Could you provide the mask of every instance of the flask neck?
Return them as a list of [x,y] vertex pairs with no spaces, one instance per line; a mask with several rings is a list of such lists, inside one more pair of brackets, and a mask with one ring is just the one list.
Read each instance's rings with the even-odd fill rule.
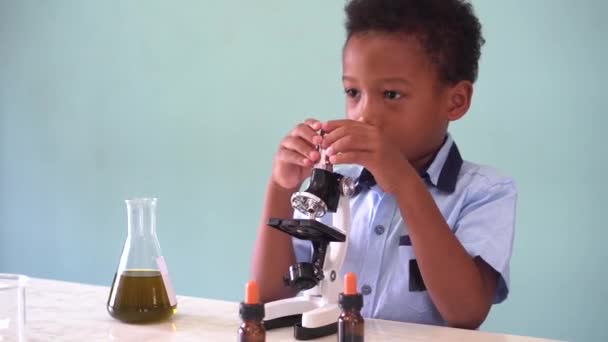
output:
[[156,236],[156,208],[157,200],[154,198],[139,198],[137,199],[126,200],[128,221],[128,235],[131,237]]

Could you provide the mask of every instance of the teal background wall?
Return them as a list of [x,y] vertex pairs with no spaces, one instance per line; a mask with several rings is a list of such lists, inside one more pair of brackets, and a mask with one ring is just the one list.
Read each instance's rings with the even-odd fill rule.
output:
[[[175,286],[180,294],[238,300],[248,275],[249,260],[272,155],[280,137],[294,124],[309,116],[325,119],[343,116],[343,98],[340,81],[340,51],[343,40],[343,1],[114,1],[5,1],[0,1],[0,272],[19,272],[35,276],[106,285],[110,285],[126,234],[126,212],[123,199],[135,196],[159,197],[158,226],[160,240]],[[467,116],[451,128],[466,159],[493,165],[516,178],[519,188],[519,207],[512,270],[512,291],[508,302],[493,308],[483,330],[583,341],[608,341],[607,230],[604,217],[608,160],[601,132],[607,125],[605,99],[608,24],[602,18],[608,11],[608,2],[551,0],[475,1],[486,39],[473,107]]]

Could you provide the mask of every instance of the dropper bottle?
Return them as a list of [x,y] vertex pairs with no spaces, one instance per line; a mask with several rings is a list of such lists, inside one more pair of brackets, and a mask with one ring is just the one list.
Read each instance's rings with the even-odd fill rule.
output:
[[265,337],[266,333],[263,323],[263,319],[265,314],[264,305],[259,302],[259,290],[256,281],[251,281],[246,283],[245,290],[245,300],[240,305],[239,314],[242,320],[242,323],[239,328],[238,333],[238,342],[265,342],[266,338]]
[[342,312],[338,319],[338,342],[364,342],[364,320],[360,312],[363,306],[363,299],[361,294],[357,292],[357,285],[355,273],[348,272],[344,278],[344,291],[339,296],[339,304]]

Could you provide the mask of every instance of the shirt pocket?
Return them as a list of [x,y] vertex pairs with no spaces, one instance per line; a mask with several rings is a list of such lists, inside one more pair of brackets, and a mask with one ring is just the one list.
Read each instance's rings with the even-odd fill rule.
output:
[[420,273],[416,259],[411,244],[403,243],[410,240],[402,237],[398,248],[399,260],[400,265],[405,265],[405,273],[404,280],[402,284],[403,288],[403,294],[405,297],[407,305],[418,313],[431,312],[434,306],[427,291]]

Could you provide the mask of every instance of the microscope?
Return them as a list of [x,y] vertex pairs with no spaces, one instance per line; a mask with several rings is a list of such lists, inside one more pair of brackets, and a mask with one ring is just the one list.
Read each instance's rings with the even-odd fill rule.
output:
[[[348,246],[347,236],[350,229],[350,207],[349,198],[356,192],[353,179],[335,172],[324,150],[317,146],[322,159],[313,167],[309,185],[305,191],[294,193],[291,198],[292,207],[308,217],[307,219],[277,218],[269,218],[268,225],[299,239],[311,241],[313,247],[312,262],[303,262],[292,265],[283,279],[285,285],[303,292],[301,296],[265,303],[266,319],[264,323],[267,330],[294,325],[294,337],[298,340],[309,340],[337,333],[337,320],[341,311],[338,305],[339,295],[343,288],[343,281],[339,274]],[[317,220],[328,213],[333,213],[332,227]]]

